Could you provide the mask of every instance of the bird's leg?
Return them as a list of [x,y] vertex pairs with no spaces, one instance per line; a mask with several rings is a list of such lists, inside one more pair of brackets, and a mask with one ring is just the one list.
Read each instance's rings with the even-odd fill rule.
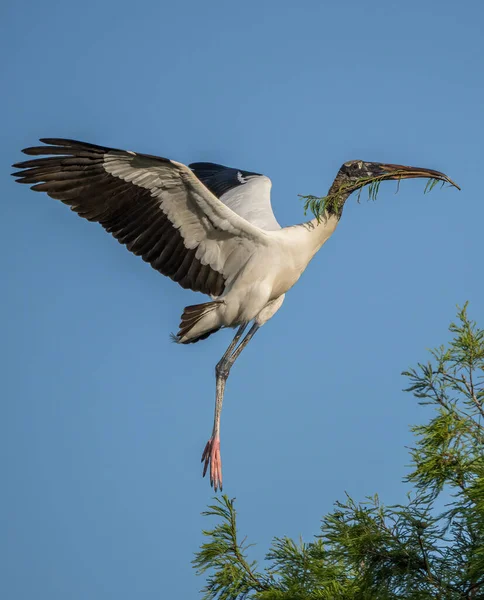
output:
[[203,452],[201,461],[204,463],[203,474],[204,477],[210,464],[210,482],[216,492],[218,489],[222,490],[222,468],[220,448],[220,419],[226,382],[231,368],[237,358],[253,336],[259,327],[255,323],[251,328],[246,336],[236,349],[236,346],[246,328],[247,324],[240,326],[234,338],[216,367],[216,398],[214,416],[214,424],[211,438],[207,443]]
[[207,443],[203,452],[201,461],[204,463],[203,476],[205,476],[210,463],[210,481],[216,492],[218,487],[222,488],[222,471],[220,449],[220,418],[222,407],[226,380],[229,373],[222,368],[236,346],[248,324],[244,324],[239,327],[236,334],[219,362],[216,366],[216,398],[214,416],[214,424],[211,438]]
[[248,343],[256,333],[260,326],[254,323],[249,331],[245,337],[233,353],[228,357],[227,362],[227,377],[229,372],[235,361],[241,353],[243,349],[247,346]]
[[237,344],[242,336],[247,326],[247,322],[239,327],[236,334],[219,362],[216,367],[216,369],[220,367],[224,361],[225,362],[232,353]]

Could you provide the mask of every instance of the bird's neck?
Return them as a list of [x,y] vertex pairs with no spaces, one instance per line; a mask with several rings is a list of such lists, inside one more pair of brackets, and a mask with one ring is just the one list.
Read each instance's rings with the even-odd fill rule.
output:
[[325,211],[319,218],[315,218],[302,225],[305,229],[306,247],[309,254],[308,258],[310,261],[323,245],[331,236],[334,232],[339,222],[339,216]]
[[[326,210],[318,217],[304,224],[307,232],[308,243],[308,247],[312,253],[311,258],[333,234],[337,226],[342,215],[343,207],[350,193],[340,193],[338,197],[338,205],[331,211]],[[328,195],[334,194],[340,187],[340,182],[336,179],[329,191]]]
[[[291,227],[284,228],[281,233],[297,250],[295,253],[294,269],[301,274],[318,251],[334,232],[340,220],[344,203],[350,194],[339,195],[338,204],[333,211],[325,210],[319,217],[305,223]],[[328,195],[338,190],[340,184],[336,179],[329,191]]]

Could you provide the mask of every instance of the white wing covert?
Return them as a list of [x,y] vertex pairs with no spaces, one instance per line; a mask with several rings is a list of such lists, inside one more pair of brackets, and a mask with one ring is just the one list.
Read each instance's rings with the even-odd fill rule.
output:
[[271,204],[271,193],[272,182],[268,177],[260,174],[224,166],[219,164],[202,162],[188,165],[204,185],[227,206],[250,223],[266,231],[275,231],[281,228],[274,215]]
[[24,149],[24,153],[35,156],[44,155],[49,157],[25,161],[14,165],[22,170],[14,174],[20,183],[34,184],[31,189],[44,192],[68,205],[82,217],[99,223],[134,254],[139,255],[155,269],[187,288],[214,296],[220,296],[246,263],[256,247],[267,243],[267,234],[223,203],[183,164],[164,158],[104,147],[72,140],[49,138],[40,141],[49,145]]

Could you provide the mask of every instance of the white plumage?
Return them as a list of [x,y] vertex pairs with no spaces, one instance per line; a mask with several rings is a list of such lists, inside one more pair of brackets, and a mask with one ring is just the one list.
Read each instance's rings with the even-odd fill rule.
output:
[[[270,200],[271,181],[267,176],[251,174],[245,177],[237,170],[237,184],[217,198],[195,175],[193,171],[181,163],[145,158],[141,161],[134,155],[110,150],[104,157],[103,167],[108,174],[149,191],[163,213],[180,233],[186,249],[196,249],[195,258],[222,275],[226,283],[222,295],[212,295],[221,301],[204,309],[204,313],[197,313],[198,320],[190,329],[178,337],[178,342],[185,343],[222,327],[231,327],[255,320],[258,325],[265,323],[282,304],[285,292],[296,282],[314,254],[334,230],[339,220],[335,217],[314,222],[310,228],[304,225],[281,229],[273,213]],[[144,231],[130,244],[137,245]]]
[[[211,302],[185,307],[176,340],[180,343],[196,342],[224,327],[239,327],[235,337],[216,368],[216,400],[213,433],[203,453],[204,475],[210,465],[211,484],[217,489],[222,485],[220,446],[220,416],[225,385],[231,366],[260,326],[269,320],[283,304],[285,294],[297,281],[315,254],[334,232],[341,217],[344,204],[349,195],[372,179],[400,179],[408,177],[432,177],[451,182],[443,173],[426,169],[352,161],[342,166],[330,190],[336,201],[321,216],[301,225],[281,228],[273,213],[270,200],[271,180],[266,176],[210,163],[194,163],[189,167],[168,159],[64,139],[45,139],[46,146],[27,148],[25,154],[49,156],[17,163],[19,182],[33,184],[32,190],[45,192],[67,204],[82,217],[99,223],[126,247],[182,286],[212,296]],[[253,325],[244,339],[240,340],[250,321]]]

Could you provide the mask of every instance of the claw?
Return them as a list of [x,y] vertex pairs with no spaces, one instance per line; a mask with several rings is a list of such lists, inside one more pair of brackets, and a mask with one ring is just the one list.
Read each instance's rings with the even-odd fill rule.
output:
[[203,452],[201,460],[204,464],[203,471],[203,478],[206,474],[210,464],[210,483],[216,493],[218,489],[222,492],[222,466],[220,448],[220,437],[215,438],[211,438],[207,443]]

